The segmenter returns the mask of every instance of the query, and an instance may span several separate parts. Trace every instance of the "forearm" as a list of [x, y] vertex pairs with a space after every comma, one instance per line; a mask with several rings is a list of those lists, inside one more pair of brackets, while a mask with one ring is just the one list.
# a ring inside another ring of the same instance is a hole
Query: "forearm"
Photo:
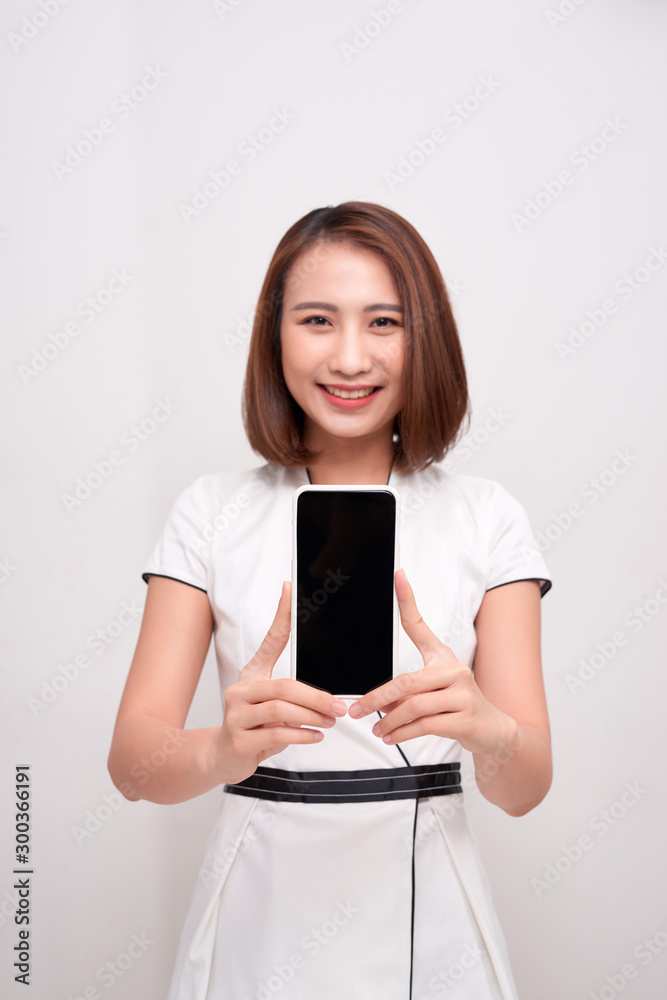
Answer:
[[522, 816], [539, 804], [547, 794], [552, 780], [552, 757], [549, 743], [542, 734], [528, 727], [521, 726], [513, 719], [507, 716], [508, 723], [506, 737], [489, 753], [473, 753], [476, 782], [481, 794], [490, 802], [500, 807], [511, 816]]
[[184, 730], [169, 725], [160, 719], [144, 714], [136, 714], [121, 720], [117, 725], [108, 761], [108, 769], [114, 784], [129, 801], [136, 801], [142, 799], [161, 804], [173, 804], [193, 798], [215, 788], [220, 782], [213, 765], [220, 734], [220, 727]]

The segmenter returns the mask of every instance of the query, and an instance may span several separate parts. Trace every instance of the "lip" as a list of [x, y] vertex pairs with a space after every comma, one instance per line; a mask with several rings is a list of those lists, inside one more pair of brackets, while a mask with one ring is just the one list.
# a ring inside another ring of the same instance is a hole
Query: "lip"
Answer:
[[369, 405], [380, 393], [381, 387], [370, 384], [363, 385], [357, 384], [352, 385], [348, 384], [326, 383], [334, 388], [350, 391], [370, 389], [376, 389], [377, 391], [372, 393], [367, 396], [356, 399], [345, 399], [333, 395], [328, 392], [325, 385], [317, 383], [317, 387], [322, 393], [326, 400], [335, 408], [347, 410], [355, 410], [363, 408]]

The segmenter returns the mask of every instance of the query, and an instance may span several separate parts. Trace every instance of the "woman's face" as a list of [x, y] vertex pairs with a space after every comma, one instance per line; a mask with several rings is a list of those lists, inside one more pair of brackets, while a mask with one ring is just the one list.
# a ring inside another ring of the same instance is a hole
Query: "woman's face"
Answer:
[[390, 438], [395, 416], [401, 407], [405, 336], [402, 306], [388, 267], [378, 255], [348, 244], [320, 243], [305, 251], [294, 263], [286, 278], [281, 325], [281, 339], [283, 374], [290, 393], [306, 415], [306, 439], [310, 447], [323, 447], [329, 438], [359, 438], [380, 435]]

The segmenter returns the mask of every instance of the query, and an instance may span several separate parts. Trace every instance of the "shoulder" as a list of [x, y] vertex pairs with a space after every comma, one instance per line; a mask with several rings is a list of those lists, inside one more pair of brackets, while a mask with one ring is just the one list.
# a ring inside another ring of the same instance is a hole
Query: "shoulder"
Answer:
[[192, 507], [204, 511], [214, 511], [227, 504], [243, 505], [247, 500], [275, 487], [280, 478], [281, 467], [266, 463], [259, 466], [243, 470], [224, 471], [202, 474], [178, 494], [175, 503], [182, 507]]
[[485, 516], [487, 512], [501, 507], [518, 503], [509, 491], [498, 482], [492, 479], [447, 471], [447, 461], [428, 466], [425, 470], [404, 476], [402, 481], [405, 489], [406, 497], [410, 496], [411, 491], [424, 499], [437, 495], [442, 502], [448, 505], [453, 505], [468, 513], [476, 519]]

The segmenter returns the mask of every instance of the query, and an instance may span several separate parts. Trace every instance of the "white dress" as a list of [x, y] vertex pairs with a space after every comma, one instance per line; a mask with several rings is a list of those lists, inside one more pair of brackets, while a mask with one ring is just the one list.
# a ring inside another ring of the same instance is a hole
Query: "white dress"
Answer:
[[[217, 819], [209, 838], [178, 948], [168, 1000], [403, 1000], [452, 996], [459, 1000], [516, 1000], [516, 992], [501, 930], [464, 809], [465, 791], [396, 799], [327, 801], [273, 800], [222, 788]], [[274, 616], [283, 580], [290, 579], [292, 498], [296, 488], [309, 482], [306, 469], [266, 465], [247, 473], [202, 475], [178, 497], [143, 574], [168, 576], [207, 592], [213, 610], [215, 648], [222, 693], [257, 650]], [[424, 619], [462, 661], [472, 667], [476, 645], [474, 620], [486, 590], [518, 580], [538, 579], [543, 596], [551, 586], [549, 572], [539, 552], [524, 507], [500, 485], [488, 479], [447, 473], [438, 464], [420, 473], [389, 476], [400, 497], [400, 557]], [[297, 772], [374, 772], [426, 765], [457, 768], [462, 749], [457, 741], [428, 735], [389, 747], [371, 733], [377, 714], [358, 720], [340, 718], [319, 744], [290, 747], [263, 762], [262, 767]], [[399, 671], [419, 669], [423, 664], [416, 648], [399, 626]], [[274, 667], [273, 677], [290, 676], [289, 643]]]

